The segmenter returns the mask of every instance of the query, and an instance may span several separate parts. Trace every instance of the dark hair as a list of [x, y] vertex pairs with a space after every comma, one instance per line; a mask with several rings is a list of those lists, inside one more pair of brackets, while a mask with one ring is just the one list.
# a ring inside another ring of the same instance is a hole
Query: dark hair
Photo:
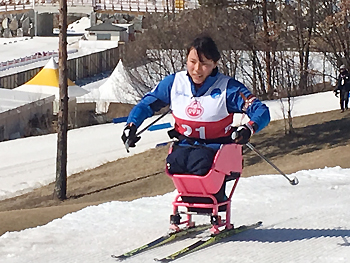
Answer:
[[198, 37], [194, 39], [187, 49], [187, 57], [193, 47], [197, 51], [199, 59], [201, 60], [202, 55], [206, 57], [206, 58], [215, 61], [213, 62], [217, 62], [221, 57], [220, 53], [214, 41], [211, 37], [203, 35]]

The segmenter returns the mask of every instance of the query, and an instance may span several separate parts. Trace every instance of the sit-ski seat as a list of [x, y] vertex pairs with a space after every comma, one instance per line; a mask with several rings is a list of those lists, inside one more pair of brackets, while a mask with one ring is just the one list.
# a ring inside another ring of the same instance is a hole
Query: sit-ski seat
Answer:
[[[207, 211], [206, 214], [211, 214], [211, 220], [214, 228], [214, 232], [218, 231], [218, 227], [225, 225], [227, 228], [231, 228], [230, 217], [230, 212], [231, 198], [236, 186], [243, 167], [242, 146], [237, 144], [223, 144], [216, 154], [211, 168], [206, 175], [201, 176], [190, 174], [170, 174], [166, 168], [166, 173], [170, 176], [178, 192], [179, 192], [173, 203], [173, 214], [171, 217], [171, 228], [177, 229], [180, 224], [187, 224], [187, 226], [192, 226], [191, 217], [192, 211]], [[229, 196], [226, 200], [217, 200], [214, 195], [218, 193], [227, 180], [228, 179], [235, 181]], [[182, 222], [180, 217], [178, 207], [182, 206], [187, 208], [187, 220]], [[226, 220], [223, 222], [217, 213], [222, 210], [226, 210]], [[200, 202], [201, 199], [209, 200], [210, 201]], [[172, 146], [169, 151], [169, 154], [172, 150]]]

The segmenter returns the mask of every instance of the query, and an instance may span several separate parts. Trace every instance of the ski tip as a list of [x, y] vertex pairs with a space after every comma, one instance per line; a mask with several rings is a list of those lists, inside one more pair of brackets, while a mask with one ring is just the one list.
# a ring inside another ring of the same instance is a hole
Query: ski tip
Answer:
[[120, 256], [115, 255], [111, 255], [111, 257], [119, 261], [122, 261], [126, 259], [127, 257], [123, 255], [118, 255]]
[[249, 225], [241, 225], [240, 227], [236, 228], [233, 229], [251, 229], [260, 227], [263, 223], [262, 221], [257, 221], [259, 222]]
[[168, 262], [172, 261], [165, 258], [160, 259], [156, 258], [154, 258], [154, 261], [159, 262], [163, 262], [163, 263]]
[[250, 228], [255, 228], [260, 226], [264, 223], [261, 221], [257, 221], [259, 222], [249, 225], [243, 225], [237, 228], [247, 228], [245, 227]]

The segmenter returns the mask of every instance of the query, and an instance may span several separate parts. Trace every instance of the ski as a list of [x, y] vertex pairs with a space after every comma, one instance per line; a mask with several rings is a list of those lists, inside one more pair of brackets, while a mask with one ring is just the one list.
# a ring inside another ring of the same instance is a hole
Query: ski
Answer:
[[111, 257], [119, 260], [123, 260], [127, 258], [131, 257], [145, 251], [167, 244], [176, 240], [197, 234], [201, 232], [210, 228], [211, 226], [210, 224], [206, 224], [204, 225], [200, 225], [189, 228], [185, 228], [177, 232], [173, 232], [160, 237], [142, 246], [125, 253], [120, 255], [111, 255]]
[[261, 221], [251, 225], [243, 225], [237, 228], [233, 228], [228, 230], [222, 230], [220, 233], [203, 238], [192, 244], [172, 254], [161, 259], [159, 259], [155, 258], [155, 261], [162, 262], [170, 262], [177, 259], [181, 257], [189, 254], [193, 252], [209, 246], [218, 242], [226, 238], [236, 234], [240, 233], [249, 229], [251, 229], [259, 227], [262, 223]]

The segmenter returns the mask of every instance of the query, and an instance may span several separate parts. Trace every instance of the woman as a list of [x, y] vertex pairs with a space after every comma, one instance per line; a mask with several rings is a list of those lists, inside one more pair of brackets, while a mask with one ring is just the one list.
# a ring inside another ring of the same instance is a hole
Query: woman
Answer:
[[[220, 58], [220, 53], [213, 39], [208, 36], [199, 36], [189, 46], [187, 50], [187, 70], [172, 74], [166, 77], [133, 108], [129, 115], [122, 137], [124, 143], [128, 142], [130, 147], [135, 147], [135, 143], [140, 139], [136, 134], [137, 129], [145, 119], [151, 116], [165, 106], [170, 105], [175, 122], [174, 129], [168, 132], [171, 138], [178, 138], [177, 148], [167, 157], [167, 165], [170, 173], [183, 173], [203, 175], [209, 170], [216, 151], [222, 143], [236, 143], [243, 144], [247, 143], [252, 135], [265, 127], [270, 122], [270, 115], [267, 106], [260, 102], [244, 85], [233, 78], [219, 73], [217, 65]], [[236, 128], [232, 127], [234, 113], [245, 113], [250, 118], [249, 122]]]

